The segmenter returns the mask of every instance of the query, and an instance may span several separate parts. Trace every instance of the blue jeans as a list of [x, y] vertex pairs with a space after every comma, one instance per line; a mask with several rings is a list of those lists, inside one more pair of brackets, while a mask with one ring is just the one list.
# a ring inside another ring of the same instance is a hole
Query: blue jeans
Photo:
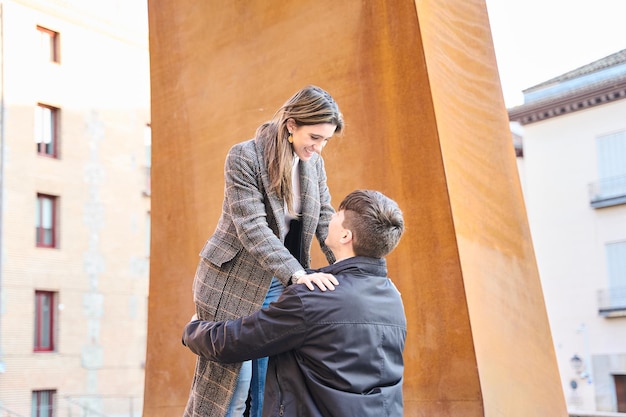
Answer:
[[233, 396], [225, 417], [242, 417], [246, 408], [246, 403], [252, 375], [252, 361], [250, 360], [242, 363], [242, 364]]
[[[243, 416], [249, 391], [251, 397], [249, 417], [261, 417], [262, 413], [265, 382], [265, 378], [268, 365], [268, 357], [243, 362], [235, 391], [227, 412], [226, 417], [238, 417]], [[263, 303], [262, 308], [267, 307], [273, 301], [277, 300], [285, 287], [282, 284], [277, 278], [272, 278], [269, 290]]]

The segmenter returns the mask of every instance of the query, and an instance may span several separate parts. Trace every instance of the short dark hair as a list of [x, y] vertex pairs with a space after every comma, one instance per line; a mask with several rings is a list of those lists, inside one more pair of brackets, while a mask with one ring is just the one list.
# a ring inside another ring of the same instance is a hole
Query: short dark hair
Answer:
[[346, 196], [339, 206], [339, 211], [344, 210], [343, 227], [352, 231], [353, 249], [356, 256], [363, 256], [377, 258], [382, 258], [390, 253], [397, 245], [404, 231], [404, 221], [402, 212], [396, 202], [378, 191], [368, 190], [356, 190]]

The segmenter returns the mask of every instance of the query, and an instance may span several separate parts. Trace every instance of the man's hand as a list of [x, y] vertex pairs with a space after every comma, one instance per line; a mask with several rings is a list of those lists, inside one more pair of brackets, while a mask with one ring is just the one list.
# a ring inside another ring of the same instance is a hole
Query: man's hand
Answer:
[[314, 290], [315, 288], [313, 284], [317, 285], [321, 291], [334, 290], [336, 285], [340, 285], [338, 281], [333, 275], [325, 273], [318, 273], [320, 272], [304, 275], [299, 277], [296, 283], [306, 285], [310, 290]]

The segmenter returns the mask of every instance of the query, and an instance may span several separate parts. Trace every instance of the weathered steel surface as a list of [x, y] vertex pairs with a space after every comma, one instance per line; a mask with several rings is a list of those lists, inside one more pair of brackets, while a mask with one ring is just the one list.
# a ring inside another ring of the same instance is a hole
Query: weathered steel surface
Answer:
[[[567, 416], [517, 172], [513, 147], [500, 86], [484, 0], [307, 1], [241, 0], [225, 1], [149, 0], [153, 146], [152, 245], [148, 343], [144, 416], [156, 417], [182, 415], [193, 373], [194, 357], [180, 345], [180, 331], [194, 311], [191, 286], [200, 248], [214, 228], [221, 210], [224, 156], [231, 145], [248, 138], [293, 93], [306, 84], [316, 84], [328, 90], [338, 102], [348, 123], [343, 136], [333, 139], [324, 151], [334, 204], [355, 188], [377, 189], [397, 200], [405, 212], [408, 230], [398, 249], [389, 258], [390, 275], [403, 294], [410, 329], [406, 348], [405, 416]], [[323, 259], [318, 251], [313, 260]]]

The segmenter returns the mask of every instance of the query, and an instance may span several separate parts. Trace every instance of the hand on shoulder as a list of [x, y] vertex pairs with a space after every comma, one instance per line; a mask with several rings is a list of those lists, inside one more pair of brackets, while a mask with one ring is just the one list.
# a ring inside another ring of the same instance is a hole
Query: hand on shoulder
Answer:
[[330, 274], [318, 272], [309, 274], [300, 276], [295, 282], [295, 284], [302, 284], [306, 285], [312, 292], [315, 288], [314, 284], [322, 291], [330, 290], [334, 290], [336, 285], [340, 285], [336, 277]]

